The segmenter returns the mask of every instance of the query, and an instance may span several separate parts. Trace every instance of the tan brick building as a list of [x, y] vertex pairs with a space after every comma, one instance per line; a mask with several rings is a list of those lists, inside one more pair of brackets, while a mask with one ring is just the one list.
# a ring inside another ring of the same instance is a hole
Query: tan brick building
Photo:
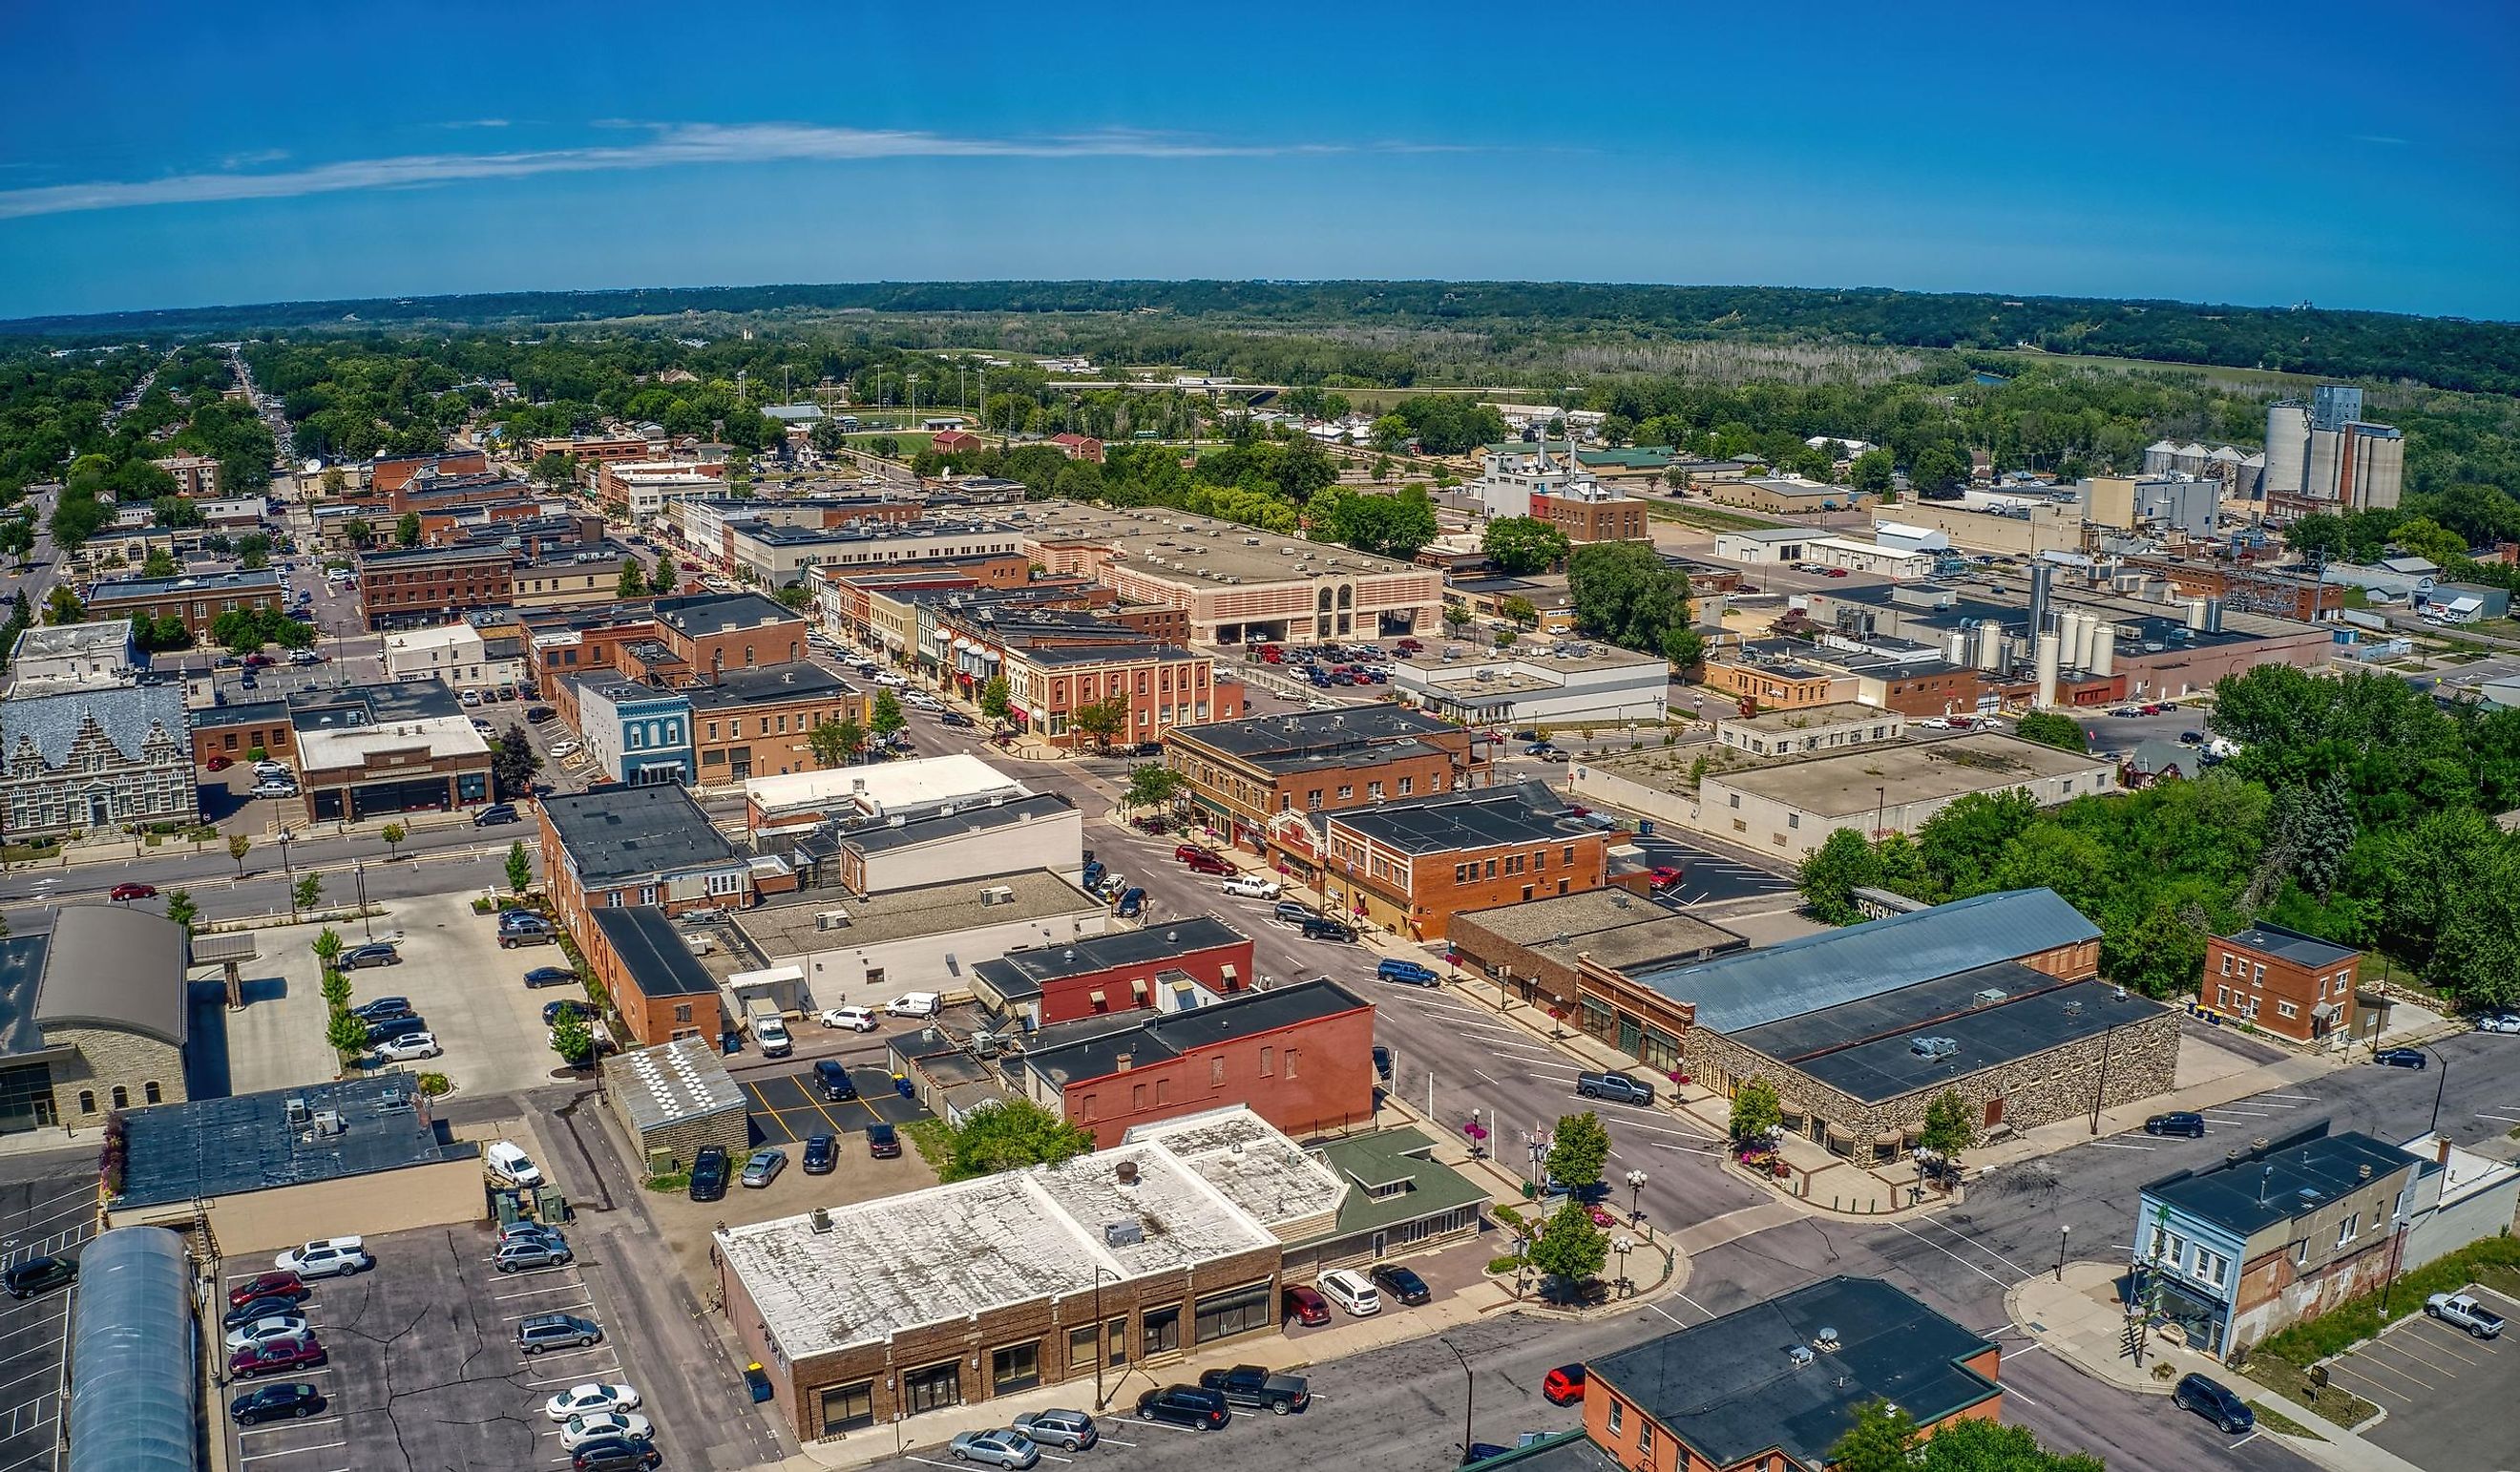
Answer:
[[65, 906], [47, 934], [0, 938], [0, 1001], [24, 1023], [13, 1032], [6, 1054], [0, 1056], [0, 1133], [101, 1126], [115, 1111], [186, 1099], [185, 1048], [189, 1015], [186, 992], [189, 946], [184, 928], [145, 911], [103, 904]]

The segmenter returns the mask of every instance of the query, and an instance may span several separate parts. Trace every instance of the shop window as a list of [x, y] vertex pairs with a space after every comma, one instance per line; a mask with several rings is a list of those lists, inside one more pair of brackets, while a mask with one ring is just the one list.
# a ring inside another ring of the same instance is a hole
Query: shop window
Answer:
[[991, 1358], [992, 1392], [998, 1396], [1027, 1389], [1041, 1383], [1039, 1340], [994, 1349]]
[[1274, 1327], [1275, 1321], [1271, 1284], [1264, 1280], [1197, 1300], [1194, 1312], [1195, 1342], [1202, 1345], [1229, 1337]]
[[824, 1389], [822, 1393], [822, 1422], [825, 1435], [872, 1427], [875, 1422], [873, 1381], [862, 1381], [850, 1385]]
[[1096, 1327], [1090, 1324], [1069, 1329], [1066, 1366], [1068, 1374], [1075, 1374], [1092, 1368], [1100, 1352]]
[[908, 1371], [902, 1377], [902, 1392], [906, 1411], [914, 1414], [951, 1407], [962, 1404], [961, 1361], [957, 1359]]
[[1181, 1348], [1181, 1305], [1174, 1304], [1147, 1310], [1143, 1316], [1142, 1358], [1150, 1358], [1157, 1355], [1180, 1353]]

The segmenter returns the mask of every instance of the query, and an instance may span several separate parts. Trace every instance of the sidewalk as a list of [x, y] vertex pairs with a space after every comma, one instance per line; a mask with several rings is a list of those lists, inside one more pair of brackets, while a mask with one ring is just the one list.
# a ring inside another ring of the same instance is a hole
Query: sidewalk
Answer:
[[[2261, 1427], [2260, 1432], [2331, 1472], [2421, 1472], [2414, 1465], [2204, 1356], [2173, 1345], [2156, 1335], [2146, 1338], [2141, 1369], [2123, 1355], [2124, 1318], [2120, 1284], [2126, 1270], [2122, 1263], [2077, 1262], [2065, 1264], [2061, 1280], [2042, 1274], [2015, 1285], [2005, 1296], [2006, 1313], [2035, 1342], [2092, 1377], [2122, 1391], [2167, 1397], [2185, 1373], [2204, 1373], [2231, 1387], [2244, 1398], [2317, 1432], [2323, 1440], [2290, 1436]], [[2156, 1378], [2156, 1367], [2170, 1365], [2170, 1374]]]

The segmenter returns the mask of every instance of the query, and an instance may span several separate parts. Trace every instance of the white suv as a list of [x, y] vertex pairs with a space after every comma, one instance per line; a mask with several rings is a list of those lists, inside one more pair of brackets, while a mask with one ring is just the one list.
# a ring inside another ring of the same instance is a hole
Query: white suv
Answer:
[[852, 1005], [826, 1009], [820, 1015], [820, 1022], [827, 1028], [845, 1028], [860, 1032], [874, 1031], [878, 1025], [877, 1014], [870, 1008]]
[[1320, 1291], [1356, 1317], [1376, 1315], [1380, 1307], [1378, 1291], [1364, 1275], [1347, 1269], [1332, 1269], [1322, 1273], [1319, 1282]]
[[293, 1271], [303, 1278], [352, 1274], [374, 1267], [375, 1261], [365, 1248], [361, 1236], [350, 1235], [312, 1241], [280, 1253], [275, 1260], [275, 1267], [281, 1271]]

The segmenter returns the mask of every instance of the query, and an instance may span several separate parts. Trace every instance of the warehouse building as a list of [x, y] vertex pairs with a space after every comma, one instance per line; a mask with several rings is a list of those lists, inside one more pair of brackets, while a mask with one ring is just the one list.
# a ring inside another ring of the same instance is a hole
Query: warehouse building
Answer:
[[605, 1093], [636, 1148], [637, 1156], [653, 1175], [688, 1170], [699, 1149], [714, 1145], [737, 1157], [750, 1148], [749, 1116], [745, 1094], [727, 1072], [713, 1038], [684, 1038], [604, 1059]]

